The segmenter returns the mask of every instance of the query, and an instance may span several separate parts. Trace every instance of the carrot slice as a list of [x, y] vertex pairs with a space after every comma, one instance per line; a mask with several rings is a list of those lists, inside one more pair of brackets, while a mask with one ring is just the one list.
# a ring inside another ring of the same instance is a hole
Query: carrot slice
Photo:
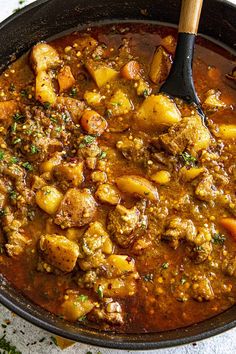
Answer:
[[229, 232], [236, 241], [236, 219], [234, 218], [223, 218], [221, 219], [220, 219], [219, 223], [223, 228], [224, 226], [225, 230]]
[[137, 61], [133, 60], [129, 62], [124, 66], [123, 66], [120, 73], [121, 73], [121, 76], [128, 80], [133, 80], [138, 79], [140, 72], [140, 65]]

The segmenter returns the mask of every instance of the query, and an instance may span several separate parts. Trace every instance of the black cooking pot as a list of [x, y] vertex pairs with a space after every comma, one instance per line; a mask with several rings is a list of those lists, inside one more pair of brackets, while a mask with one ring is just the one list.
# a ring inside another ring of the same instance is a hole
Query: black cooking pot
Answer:
[[[25, 52], [36, 42], [56, 35], [61, 32], [76, 28], [82, 28], [89, 24], [96, 24], [100, 22], [143, 21], [166, 22], [177, 25], [181, 1], [173, 0], [68, 0], [39, 0], [10, 17], [0, 24], [0, 71], [4, 69], [8, 64]], [[99, 346], [121, 349], [147, 350], [175, 346], [197, 341], [223, 332], [236, 326], [236, 306], [213, 318], [185, 328], [160, 333], [142, 334], [123, 334], [107, 333], [100, 331], [81, 327], [76, 324], [68, 323], [44, 310], [23, 296], [20, 291], [14, 289], [0, 274], [0, 302], [11, 310], [32, 323], [53, 333], [73, 340]], [[233, 50], [235, 46], [236, 34], [236, 6], [220, 0], [205, 0], [200, 25], [200, 32], [220, 42]]]

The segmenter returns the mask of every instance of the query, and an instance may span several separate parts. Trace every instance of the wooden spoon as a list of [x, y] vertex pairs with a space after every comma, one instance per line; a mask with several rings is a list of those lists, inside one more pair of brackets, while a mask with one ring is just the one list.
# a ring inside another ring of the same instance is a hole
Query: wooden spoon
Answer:
[[160, 91], [170, 96], [180, 98], [189, 104], [194, 104], [198, 112], [205, 121], [205, 116], [201, 108], [201, 105], [194, 86], [192, 74], [192, 66], [195, 38], [197, 33], [203, 0], [182, 0], [182, 3], [180, 17], [178, 31], [178, 38], [174, 61], [169, 74], [164, 84], [161, 86]]

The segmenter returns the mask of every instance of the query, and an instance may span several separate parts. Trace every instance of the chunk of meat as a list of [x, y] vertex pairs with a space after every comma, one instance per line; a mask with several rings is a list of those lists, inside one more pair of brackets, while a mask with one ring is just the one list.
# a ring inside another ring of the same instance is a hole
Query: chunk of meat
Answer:
[[120, 194], [117, 188], [113, 185], [106, 183], [105, 184], [101, 184], [98, 188], [96, 192], [96, 196], [101, 202], [106, 203], [113, 205], [117, 205], [120, 201]]
[[58, 98], [57, 96], [57, 101], [56, 103], [58, 108], [63, 110], [65, 107], [71, 116], [72, 120], [76, 123], [79, 123], [79, 121], [85, 108], [85, 103], [82, 101], [78, 100], [74, 98], [59, 96]]
[[79, 248], [77, 244], [72, 241], [68, 240], [66, 237], [57, 235], [55, 234], [51, 235], [47, 234], [49, 235], [44, 235], [40, 237], [39, 245], [42, 255], [46, 262], [59, 269], [64, 272], [71, 272], [74, 268], [76, 264], [79, 253]]
[[193, 283], [192, 288], [192, 297], [199, 302], [213, 300], [215, 296], [212, 288], [210, 280], [206, 277], [204, 277], [206, 276], [202, 277]]
[[111, 233], [114, 237], [116, 241], [120, 246], [125, 248], [129, 246], [133, 241], [135, 237], [134, 229], [138, 226], [140, 216], [140, 212], [137, 207], [135, 207], [128, 209], [121, 205], [117, 205], [114, 211], [111, 211], [108, 218], [108, 224], [107, 228]]
[[195, 115], [197, 116], [187, 117], [183, 118], [181, 122], [176, 124], [169, 128], [168, 132], [160, 136], [160, 142], [163, 147], [169, 152], [174, 155], [180, 154], [187, 149], [190, 153], [195, 154], [200, 151], [209, 147], [210, 143], [210, 135], [209, 131], [202, 123], [201, 116]]
[[165, 231], [162, 235], [162, 240], [167, 240], [174, 249], [176, 249], [179, 245], [180, 240], [182, 240], [188, 238], [192, 240], [192, 239], [196, 237], [197, 233], [197, 231], [192, 221], [188, 219], [182, 219], [178, 217], [177, 217], [170, 220], [168, 226], [167, 226]]
[[222, 269], [225, 274], [229, 276], [233, 276], [236, 277], [236, 254], [232, 255], [234, 256], [225, 259], [222, 264]]
[[70, 186], [77, 187], [82, 183], [84, 179], [83, 172], [83, 162], [80, 162], [76, 163], [65, 163], [55, 166], [53, 170], [53, 174], [55, 178], [59, 181], [66, 187]]
[[90, 256], [94, 254], [98, 249], [102, 249], [102, 247], [104, 243], [109, 237], [109, 236], [104, 227], [100, 222], [96, 221], [89, 225], [89, 227], [85, 233], [84, 234], [80, 241], [81, 248], [83, 252], [86, 256]]
[[203, 262], [208, 259], [208, 258], [212, 252], [213, 249], [212, 244], [211, 242], [206, 242], [200, 245], [201, 246], [196, 246], [192, 249], [191, 254], [191, 258], [193, 259], [194, 263], [199, 264]]
[[83, 259], [79, 259], [78, 262], [78, 263], [80, 267], [83, 271], [87, 271], [98, 268], [104, 264], [105, 262], [105, 256], [102, 251], [103, 250], [99, 249], [90, 256]]
[[10, 257], [15, 257], [20, 255], [31, 242], [31, 240], [27, 238], [22, 227], [22, 223], [18, 220], [14, 219], [13, 214], [9, 213], [7, 213], [7, 214], [4, 218], [3, 222], [4, 226], [3, 229], [7, 237], [7, 242], [5, 245], [7, 252]]
[[111, 298], [105, 298], [103, 304], [98, 308], [94, 308], [89, 315], [89, 319], [92, 321], [97, 322], [105, 322], [109, 324], [116, 325], [122, 325], [124, 322], [121, 305], [120, 306], [119, 302], [115, 301]]
[[133, 162], [139, 163], [143, 163], [149, 159], [149, 152], [147, 148], [144, 143], [143, 139], [139, 138], [135, 138], [131, 141], [128, 137], [124, 136], [122, 139], [117, 142], [116, 146], [117, 148], [127, 160], [131, 160]]
[[18, 109], [18, 104], [17, 102], [13, 100], [8, 100], [10, 101], [6, 101], [0, 102], [0, 125], [6, 127], [4, 128], [8, 128], [11, 125], [12, 121], [12, 117], [16, 112]]
[[96, 211], [96, 202], [88, 189], [78, 190], [73, 188], [68, 190], [63, 199], [56, 214], [54, 219], [55, 223], [61, 226], [61, 228], [80, 227], [85, 225], [92, 221], [95, 215]]
[[219, 192], [213, 183], [213, 176], [209, 174], [205, 174], [200, 181], [197, 186], [195, 190], [195, 194], [197, 198], [204, 201], [208, 201], [215, 200], [216, 198], [219, 194]]

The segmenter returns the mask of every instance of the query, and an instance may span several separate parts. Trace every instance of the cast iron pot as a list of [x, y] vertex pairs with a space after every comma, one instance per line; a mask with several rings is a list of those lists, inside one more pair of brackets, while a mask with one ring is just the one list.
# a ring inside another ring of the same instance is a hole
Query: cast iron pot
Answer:
[[[25, 52], [35, 43], [73, 28], [79, 28], [99, 22], [144, 21], [165, 22], [177, 25], [181, 1], [173, 0], [68, 0], [39, 0], [13, 15], [0, 24], [0, 70], [4, 69], [8, 64]], [[144, 350], [170, 347], [197, 341], [223, 332], [236, 326], [236, 305], [219, 315], [203, 322], [185, 328], [158, 333], [144, 334], [118, 334], [83, 328], [77, 325], [66, 322], [44, 310], [23, 296], [20, 291], [15, 289], [0, 274], [0, 302], [14, 312], [36, 325], [53, 333], [72, 340], [89, 344], [119, 349]], [[202, 15], [199, 32], [210, 37], [233, 50], [235, 46], [236, 34], [236, 6], [220, 0], [205, 0]]]

